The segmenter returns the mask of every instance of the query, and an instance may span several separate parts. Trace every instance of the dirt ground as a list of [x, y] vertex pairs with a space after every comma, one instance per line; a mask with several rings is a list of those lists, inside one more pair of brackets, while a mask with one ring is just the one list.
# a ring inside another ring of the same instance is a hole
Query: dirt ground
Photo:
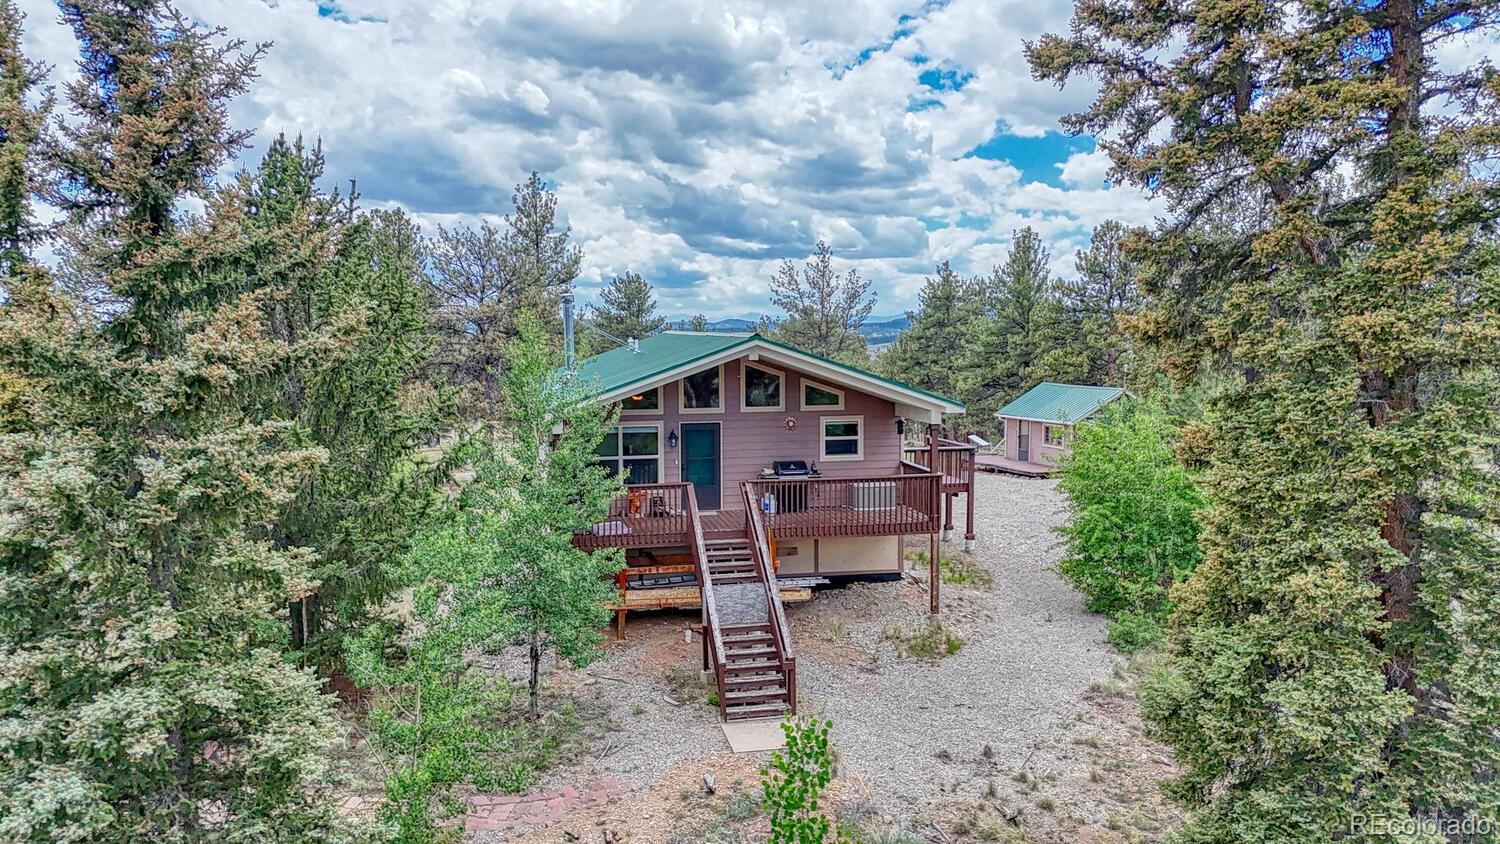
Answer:
[[[944, 546], [959, 582], [943, 585], [943, 632], [934, 654], [924, 651], [927, 593], [925, 543], [911, 544], [909, 574], [901, 580], [822, 591], [812, 602], [786, 607], [797, 650], [801, 712], [831, 719], [841, 766], [825, 806], [870, 842], [1116, 842], [1161, 840], [1180, 818], [1159, 794], [1158, 783], [1175, 771], [1168, 751], [1145, 738], [1132, 690], [1138, 670], [1103, 641], [1104, 620], [1084, 612], [1076, 595], [1055, 576], [1056, 544], [1047, 528], [1061, 518], [1061, 501], [1052, 482], [983, 476], [980, 489], [981, 546], [972, 558], [957, 553], [958, 542]], [[633, 613], [625, 639], [610, 641], [605, 658], [584, 671], [557, 671], [548, 683], [608, 713], [614, 726], [586, 756], [554, 772], [544, 785], [555, 787], [611, 777], [636, 783], [639, 789], [606, 805], [578, 810], [544, 829], [472, 835], [473, 842], [723, 843], [764, 841], [765, 821], [756, 804], [763, 755], [729, 754], [698, 669], [700, 643], [683, 635], [697, 624], [697, 612]], [[703, 775], [712, 774], [717, 791], [707, 795]]]

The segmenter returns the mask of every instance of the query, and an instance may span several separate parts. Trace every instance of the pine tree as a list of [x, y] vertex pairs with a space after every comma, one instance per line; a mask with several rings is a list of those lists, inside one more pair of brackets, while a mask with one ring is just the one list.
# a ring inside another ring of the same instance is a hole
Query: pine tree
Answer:
[[[1456, 38], [1482, 39], [1500, 23], [1495, 3], [1410, 2], [1119, 4], [1092, 0], [1078, 4], [1071, 33], [1027, 45], [1035, 73], [1060, 83], [1078, 74], [1100, 82], [1099, 98], [1065, 125], [1113, 139], [1104, 144], [1121, 176], [1162, 193], [1173, 214], [1140, 246], [1149, 306], [1137, 323], [1142, 335], [1164, 345], [1172, 371], [1184, 377], [1211, 363], [1234, 371], [1203, 422], [1184, 433], [1183, 453], [1207, 466], [1202, 565], [1174, 595], [1169, 669], [1148, 688], [1146, 709], [1187, 769], [1172, 791], [1196, 810], [1181, 841], [1370, 841], [1380, 834], [1360, 818], [1414, 826], [1495, 817], [1500, 800], [1500, 689], [1494, 678], [1500, 659], [1500, 488], [1492, 461], [1500, 442], [1500, 246], [1494, 237], [1500, 210], [1491, 162], [1500, 146], [1500, 92], [1488, 63], [1444, 68], [1436, 54]], [[1403, 840], [1454, 840], [1431, 826]]]
[[961, 394], [975, 418], [989, 420], [1000, 405], [1016, 397], [1043, 380], [1078, 381], [1087, 365], [1075, 344], [1067, 343], [1069, 330], [1065, 314], [1054, 294], [1048, 254], [1036, 231], [1027, 227], [1016, 232], [1006, 259], [981, 286], [981, 316], [968, 342], [964, 345], [958, 380]]
[[437, 300], [434, 321], [439, 340], [433, 363], [452, 384], [466, 390], [465, 413], [473, 418], [493, 413], [500, 399], [504, 349], [516, 335], [516, 322], [524, 312], [538, 319], [551, 337], [560, 339], [560, 294], [574, 283], [583, 256], [569, 241], [570, 229], [556, 227], [556, 197], [534, 171], [526, 182], [516, 187], [512, 211], [501, 228], [484, 221], [478, 228], [441, 228], [429, 245], [432, 293]]
[[621, 339], [635, 338], [640, 339], [658, 332], [666, 326], [666, 320], [656, 314], [656, 302], [652, 295], [652, 286], [638, 274], [628, 271], [622, 275], [614, 277], [600, 292], [601, 305], [592, 312], [591, 322], [599, 329]]
[[1128, 232], [1120, 222], [1107, 221], [1094, 229], [1088, 250], [1079, 250], [1075, 256], [1075, 278], [1057, 283], [1064, 310], [1073, 324], [1074, 342], [1081, 346], [1080, 352], [1088, 361], [1087, 381], [1092, 384], [1125, 385], [1136, 373], [1132, 372], [1131, 347], [1123, 328], [1126, 321], [1138, 311], [1140, 298], [1135, 261], [1127, 254], [1123, 242]]
[[41, 234], [31, 212], [31, 195], [38, 189], [36, 159], [42, 131], [52, 106], [50, 90], [34, 105], [27, 101], [34, 88], [45, 81], [45, 69], [24, 57], [21, 50], [23, 15], [11, 0], [0, 0], [0, 275], [15, 275], [28, 261], [27, 249]]
[[862, 363], [868, 361], [868, 347], [860, 329], [873, 308], [877, 297], [870, 290], [871, 283], [852, 268], [841, 278], [833, 268], [831, 247], [826, 241], [819, 241], [814, 253], [805, 264], [800, 274], [792, 261], [786, 260], [771, 281], [771, 304], [786, 313], [786, 318], [777, 323], [774, 332], [777, 339], [818, 355], [848, 363]]
[[692, 331], [696, 331], [700, 332], [708, 330], [708, 320], [702, 313], [693, 315], [688, 324], [688, 329]]
[[893, 346], [876, 360], [882, 374], [947, 396], [956, 397], [960, 394], [959, 374], [954, 364], [954, 351], [961, 348], [976, 329], [980, 306], [979, 280], [961, 278], [946, 261], [937, 266], [935, 275], [926, 279], [920, 295], [918, 311], [908, 312], [909, 325], [898, 337]]
[[403, 550], [425, 507], [432, 503], [437, 474], [416, 467], [414, 446], [436, 437], [447, 417], [444, 401], [418, 377], [429, 355], [428, 306], [416, 250], [421, 241], [415, 225], [398, 210], [355, 216], [350, 201], [323, 193], [316, 183], [323, 172], [322, 150], [277, 137], [254, 174], [242, 174], [235, 189], [216, 199], [215, 208], [241, 217], [253, 287], [264, 295], [268, 335], [292, 347], [323, 335], [339, 338], [333, 354], [291, 358], [264, 391], [246, 391], [254, 415], [293, 420], [310, 441], [328, 451], [328, 459], [284, 508], [273, 537], [279, 548], [311, 547], [320, 550], [319, 587], [292, 606], [293, 646], [311, 645], [312, 662], [326, 666], [337, 662], [339, 636], [362, 620], [367, 610], [387, 596], [392, 583], [386, 568]]
[[175, 210], [181, 199], [212, 194], [208, 179], [241, 147], [244, 136], [227, 125], [227, 101], [246, 87], [259, 52], [195, 27], [165, 4], [92, 1], [60, 4], [81, 45], [80, 77], [67, 88], [74, 118], [59, 132], [60, 200], [93, 242], [86, 269], [124, 305], [104, 326], [76, 318], [42, 279], [26, 285], [0, 322], [0, 367], [26, 376], [33, 406], [48, 408], [26, 431], [0, 438], [0, 501], [4, 502], [0, 573], [0, 722], [7, 737], [0, 759], [0, 837], [10, 841], [336, 840], [362, 833], [331, 806], [329, 746], [339, 733], [316, 677], [285, 662], [284, 607], [313, 588], [314, 553], [305, 548], [279, 548], [262, 535], [326, 453], [300, 443], [291, 425], [243, 413], [243, 390], [272, 374], [291, 355], [317, 354], [336, 345], [325, 339], [293, 347], [264, 335], [263, 300], [241, 289], [245, 278], [224, 268], [243, 261], [243, 241], [225, 220], [183, 219]]

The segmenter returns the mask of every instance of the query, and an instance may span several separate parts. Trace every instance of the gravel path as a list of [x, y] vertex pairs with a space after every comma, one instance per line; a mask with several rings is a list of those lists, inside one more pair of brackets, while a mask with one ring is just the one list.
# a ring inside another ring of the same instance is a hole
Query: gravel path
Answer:
[[[1061, 522], [1064, 503], [1053, 481], [980, 474], [977, 493], [978, 549], [974, 557], [995, 579], [991, 590], [943, 587], [944, 622], [965, 640], [960, 651], [933, 664], [898, 656], [885, 635], [893, 625], [915, 630], [926, 623], [926, 569], [899, 583], [864, 584], [822, 592], [810, 603], [786, 606], [798, 654], [798, 675], [804, 713], [829, 717], [845, 768], [867, 787], [884, 812], [908, 817], [952, 794], [958, 784], [1022, 769], [1057, 779], [1078, 776], [1078, 763], [1066, 750], [1090, 685], [1108, 681], [1121, 658], [1104, 640], [1105, 620], [1083, 610], [1080, 598], [1052, 571], [1059, 553], [1050, 527]], [[696, 624], [696, 613], [632, 615], [626, 641], [613, 644], [604, 660], [568, 679], [599, 689], [620, 726], [600, 758], [559, 776], [619, 776], [649, 786], [683, 762], [724, 748], [715, 710], [702, 701], [707, 690], [685, 687], [684, 677], [696, 680], [700, 645], [684, 642], [681, 630]], [[945, 555], [962, 547], [961, 540], [944, 544]], [[977, 773], [973, 761], [982, 758], [987, 773]], [[664, 696], [692, 698], [674, 706]]]

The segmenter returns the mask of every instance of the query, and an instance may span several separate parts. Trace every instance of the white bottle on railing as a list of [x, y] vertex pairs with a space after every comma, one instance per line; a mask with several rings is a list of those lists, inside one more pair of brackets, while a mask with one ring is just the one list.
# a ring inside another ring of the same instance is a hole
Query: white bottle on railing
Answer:
[[771, 492], [768, 491], [763, 494], [761, 502], [761, 508], [764, 514], [773, 516], [776, 512], [776, 501]]

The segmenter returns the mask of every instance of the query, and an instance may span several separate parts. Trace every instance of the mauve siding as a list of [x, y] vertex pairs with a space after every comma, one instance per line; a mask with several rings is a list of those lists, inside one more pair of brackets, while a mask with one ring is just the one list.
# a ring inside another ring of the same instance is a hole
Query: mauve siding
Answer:
[[[1066, 446], [1052, 446], [1045, 443], [1044, 423], [1013, 418], [1005, 418], [1005, 456], [1010, 459], [1019, 460], [1019, 434], [1023, 432], [1028, 433], [1029, 462], [1056, 464], [1068, 450]], [[1067, 440], [1071, 434], [1065, 434], [1064, 444]]]
[[[663, 385], [660, 414], [632, 414], [622, 417], [622, 424], [660, 422], [663, 426], [663, 482], [681, 481], [680, 444], [676, 450], [666, 447], [666, 435], [681, 425], [702, 422], [721, 422], [721, 509], [737, 510], [744, 508], [739, 482], [758, 477], [762, 469], [779, 459], [814, 460], [825, 477], [896, 474], [902, 450], [893, 403], [835, 382], [814, 378], [810, 379], [845, 391], [844, 409], [837, 411], [800, 409], [802, 373], [766, 363], [767, 368], [783, 370], [784, 411], [742, 411], [741, 375], [744, 358], [725, 364], [721, 400], [724, 405], [722, 413], [679, 413], [679, 382]], [[855, 461], [825, 461], [820, 458], [820, 418], [863, 416], [863, 459]], [[787, 431], [783, 423], [787, 415], [797, 418], [796, 430]]]

